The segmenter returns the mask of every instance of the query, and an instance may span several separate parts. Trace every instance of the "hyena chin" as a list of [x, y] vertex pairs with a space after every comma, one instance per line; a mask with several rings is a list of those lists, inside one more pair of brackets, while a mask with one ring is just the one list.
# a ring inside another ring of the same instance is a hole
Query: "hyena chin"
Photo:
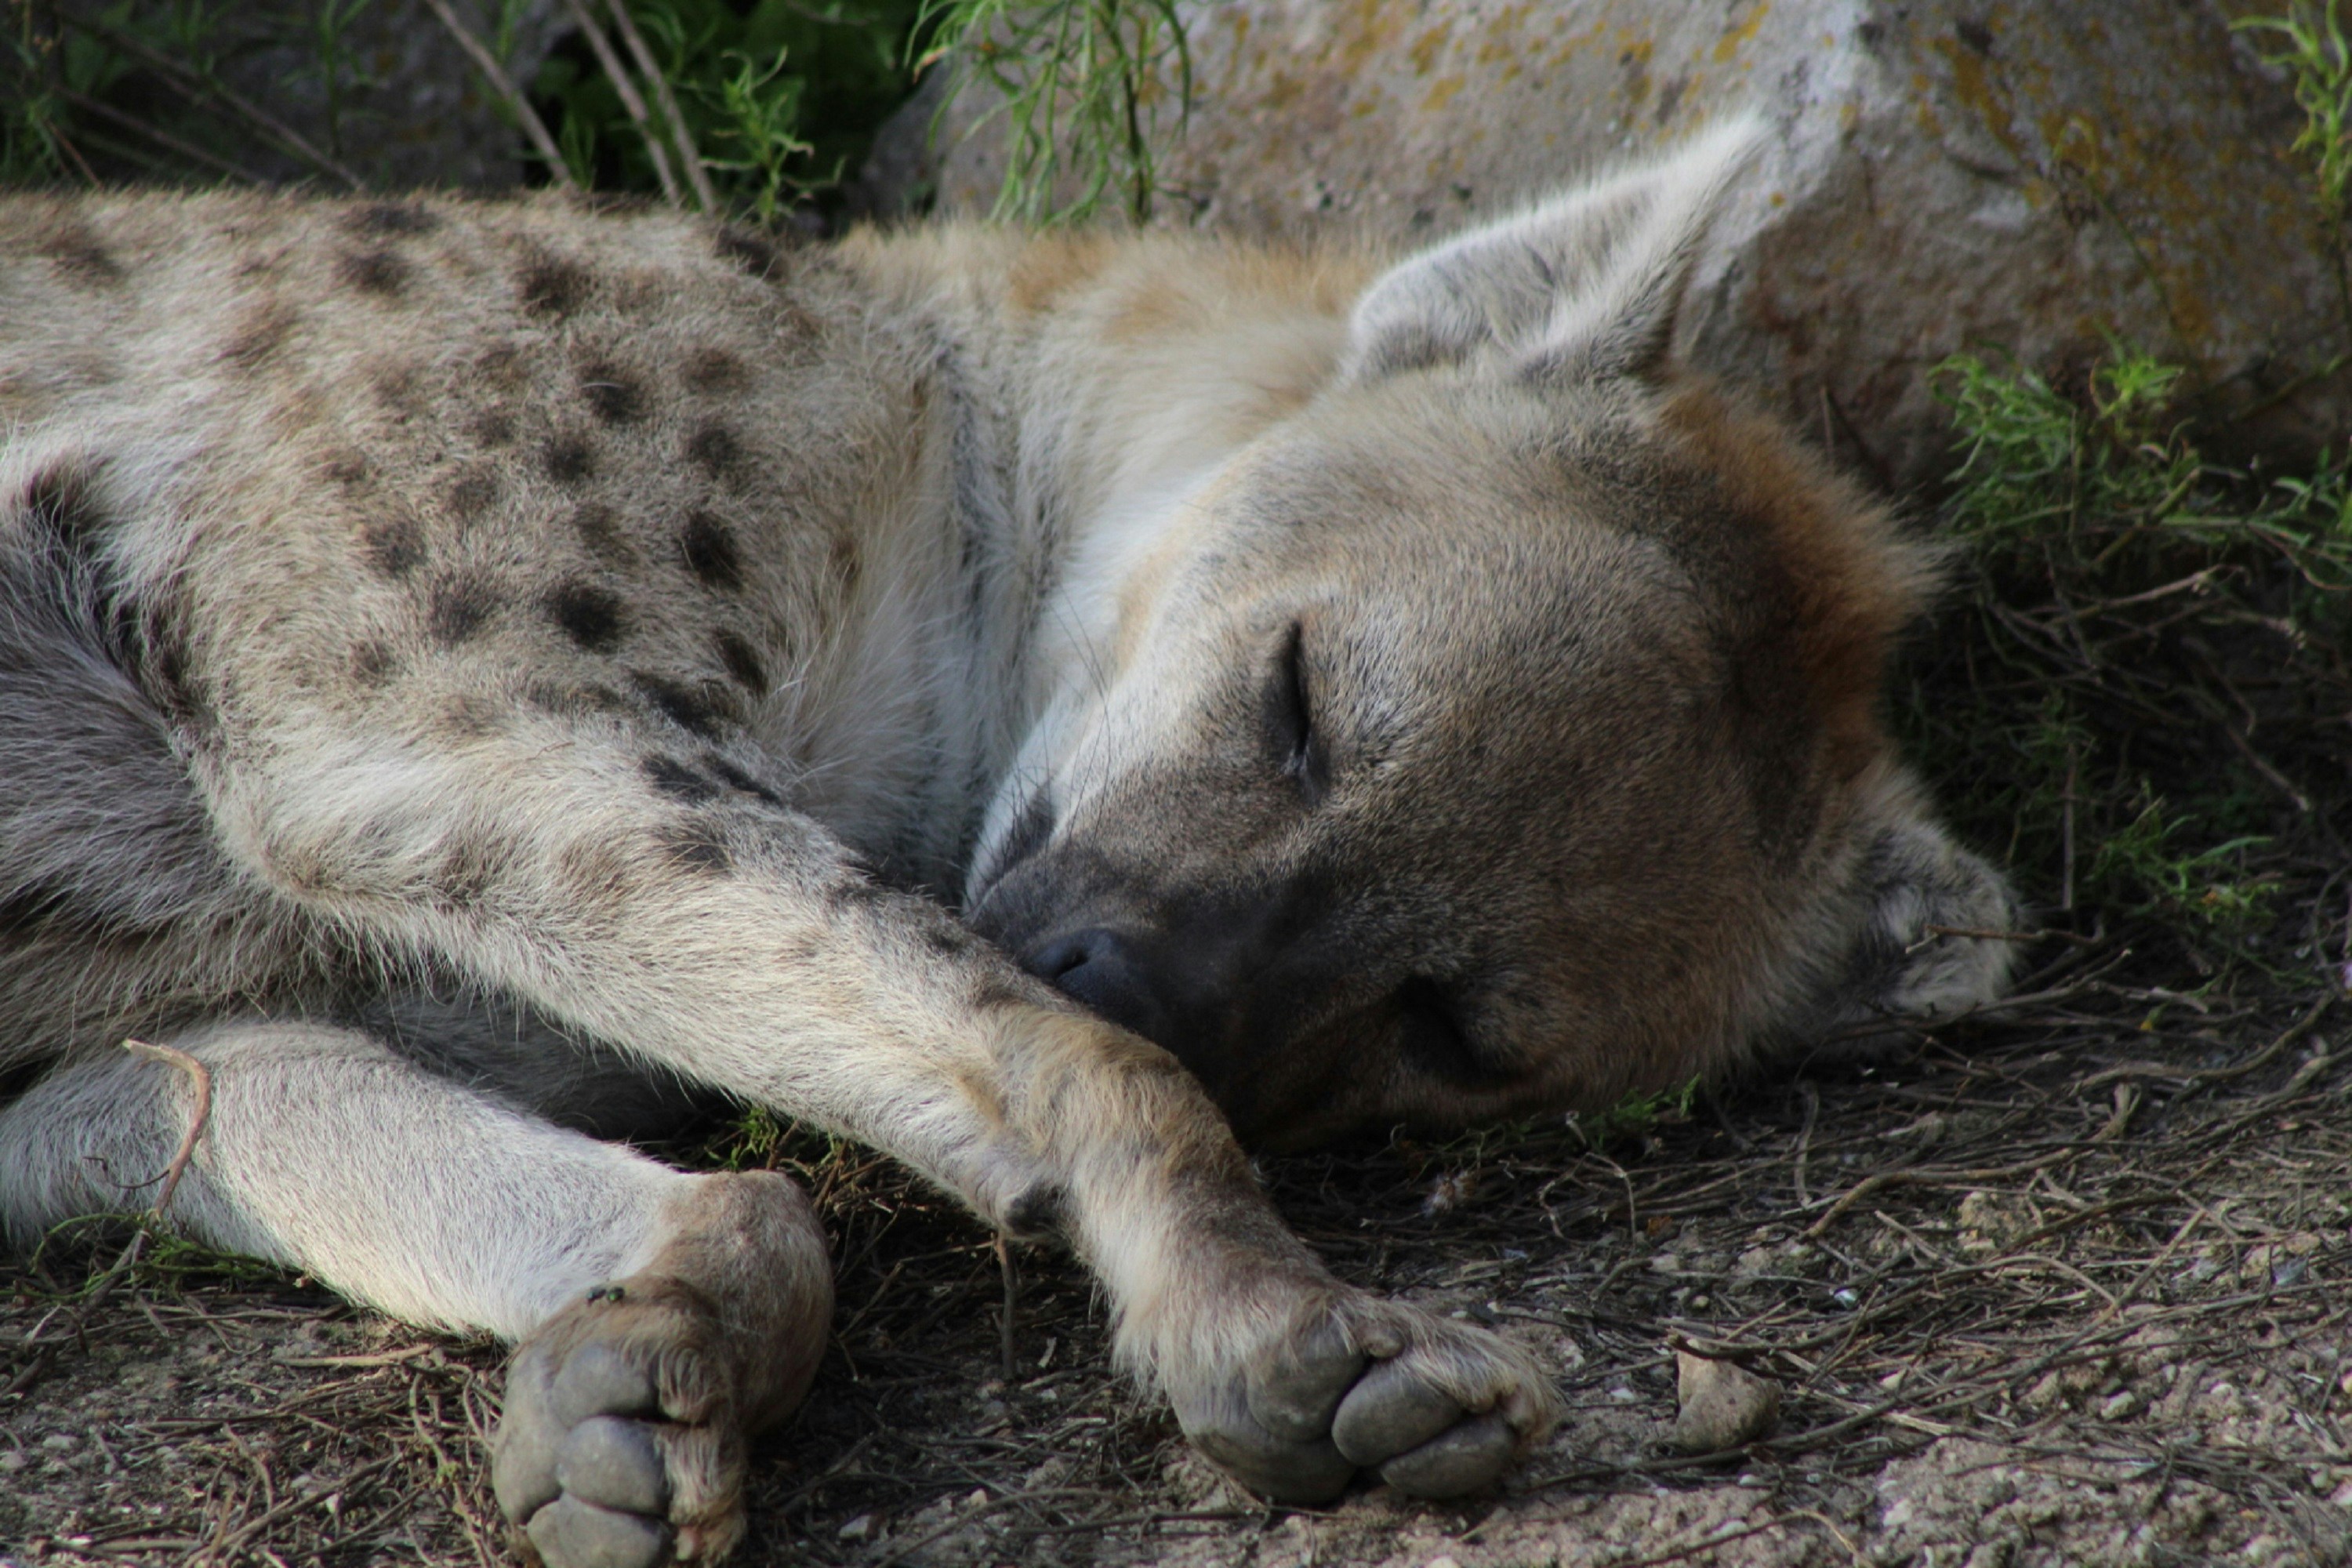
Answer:
[[1775, 1048], [1854, 1049], [1999, 990], [2012, 907], [2000, 878], [1942, 833], [1880, 727], [1881, 667], [1934, 568], [1876, 508], [1675, 363], [1675, 313], [1696, 241], [1758, 135], [1743, 125], [1395, 264], [1160, 237], [1036, 238], [970, 227], [865, 235], [807, 252], [674, 214], [432, 198], [370, 203], [151, 195], [0, 202], [0, 1226], [20, 1245], [66, 1216], [149, 1205], [208, 1081], [211, 1107], [165, 1218], [204, 1242], [278, 1260], [415, 1322], [487, 1330], [517, 1341], [493, 1478], [522, 1551], [562, 1565], [717, 1558], [741, 1534], [745, 1439], [803, 1398], [825, 1339], [831, 1268], [808, 1201], [780, 1174], [680, 1173], [624, 1145], [702, 1092], [769, 1106], [886, 1150], [1008, 1230], [1060, 1235], [1116, 1303], [1118, 1351], [1217, 1464], [1277, 1500], [1328, 1500], [1361, 1471], [1421, 1497], [1484, 1488], [1551, 1429], [1556, 1397], [1524, 1348], [1336, 1280], [1272, 1213], [1237, 1144], [1601, 1102]]

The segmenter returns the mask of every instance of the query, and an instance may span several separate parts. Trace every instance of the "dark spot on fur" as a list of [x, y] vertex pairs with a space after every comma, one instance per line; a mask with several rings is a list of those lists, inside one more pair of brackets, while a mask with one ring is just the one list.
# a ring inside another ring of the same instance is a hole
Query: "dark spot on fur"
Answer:
[[399, 298], [407, 284], [410, 269], [405, 260], [389, 249], [378, 249], [343, 254], [337, 261], [336, 270], [339, 280], [365, 293], [389, 299]]
[[740, 467], [743, 456], [740, 441], [729, 426], [715, 421], [706, 421], [692, 432], [687, 443], [686, 453], [689, 460], [707, 476], [715, 479], [732, 479]]
[[460, 841], [446, 858], [432, 878], [434, 889], [443, 902], [464, 909], [478, 905], [509, 872], [518, 856], [514, 845], [495, 839], [468, 837]]
[[921, 935], [925, 945], [936, 953], [947, 956], [958, 955], [968, 952], [975, 945], [977, 939], [966, 929], [949, 920], [937, 920], [925, 924]]
[[833, 537], [829, 563], [833, 575], [845, 597], [854, 591], [858, 582], [862, 568], [862, 555], [858, 541], [853, 533], [845, 531]]
[[732, 531], [724, 521], [708, 511], [698, 510], [689, 516], [679, 540], [680, 555], [688, 570], [707, 586], [728, 591], [740, 590], [742, 581], [740, 559]]
[[710, 875], [724, 875], [732, 870], [732, 859], [721, 830], [714, 824], [693, 822], [667, 826], [657, 834], [657, 842], [670, 862], [680, 868]]
[[575, 508], [570, 519], [572, 527], [590, 553], [601, 561], [621, 568], [635, 564], [637, 553], [625, 535], [618, 514], [607, 504], [591, 501]]
[[513, 342], [498, 342], [484, 350], [476, 359], [475, 369], [479, 379], [488, 386], [504, 391], [519, 391], [525, 386], [529, 379], [520, 349]]
[[719, 787], [708, 778], [677, 759], [662, 755], [647, 757], [643, 765], [643, 771], [655, 789], [667, 796], [691, 805], [706, 804], [720, 795]]
[[430, 233], [440, 226], [438, 216], [425, 208], [407, 203], [380, 202], [362, 206], [350, 213], [346, 223], [353, 233], [385, 236], [410, 236]]
[[299, 317], [293, 308], [282, 300], [269, 299], [245, 310], [222, 351], [222, 359], [238, 371], [250, 372], [269, 362], [285, 342]]
[[750, 377], [741, 362], [732, 353], [723, 349], [706, 346], [690, 352], [684, 363], [682, 374], [688, 388], [699, 393], [717, 394], [740, 392], [749, 384]]
[[709, 739], [717, 735], [720, 714], [709, 699], [715, 687], [707, 687], [700, 691], [648, 672], [632, 671], [631, 679], [638, 692], [663, 715], [688, 731]]
[[445, 508], [452, 518], [462, 523], [477, 520], [495, 503], [499, 489], [494, 470], [477, 466], [462, 471], [448, 483], [444, 492]]
[[61, 464], [37, 474], [26, 488], [23, 503], [37, 525], [47, 531], [66, 552], [86, 561], [107, 521], [100, 512], [91, 493], [90, 475], [85, 468], [68, 464]]
[[442, 703], [439, 714], [440, 728], [444, 736], [453, 741], [468, 742], [488, 738], [499, 732], [507, 710], [502, 705], [474, 695], [457, 695]]
[[772, 806], [782, 808], [786, 804], [779, 794], [753, 776], [715, 753], [709, 753], [701, 759], [704, 768], [729, 786]]
[[350, 653], [350, 668], [353, 679], [362, 686], [373, 689], [383, 686], [397, 669], [397, 659], [391, 648], [382, 641], [370, 639], [354, 645]]
[[572, 582], [561, 584], [548, 594], [543, 603], [547, 614], [574, 644], [590, 653], [608, 653], [617, 647], [629, 631], [629, 616], [622, 601], [615, 595], [590, 584]]
[[370, 384], [379, 402], [390, 411], [404, 416], [413, 415], [419, 411], [418, 387], [419, 378], [415, 368], [405, 364], [386, 364], [378, 367], [370, 376]]
[[355, 487], [364, 482], [369, 475], [369, 468], [363, 456], [354, 451], [346, 450], [329, 457], [321, 464], [321, 471], [328, 479], [343, 487]]
[[523, 309], [533, 315], [565, 316], [583, 304], [593, 284], [587, 270], [573, 263], [542, 252], [528, 259], [516, 274], [516, 286]]
[[59, 274], [68, 280], [88, 287], [111, 287], [122, 281], [125, 271], [89, 228], [77, 225], [52, 237], [41, 248]]
[[446, 647], [455, 647], [478, 635], [488, 621], [501, 607], [502, 598], [493, 584], [479, 577], [449, 574], [436, 581], [430, 591], [426, 626], [435, 639]]
[[714, 239], [714, 248], [720, 258], [730, 262], [753, 278], [770, 281], [777, 276], [781, 256], [778, 247], [768, 237], [739, 226], [730, 225], [719, 228]]
[[379, 519], [363, 526], [361, 534], [362, 547], [371, 565], [382, 574], [397, 579], [406, 577], [426, 560], [427, 547], [423, 527], [414, 519], [404, 515]]
[[756, 651], [746, 638], [732, 630], [721, 629], [713, 634], [714, 647], [730, 676], [754, 696], [764, 696], [770, 687], [767, 673]]
[[581, 482], [592, 477], [594, 469], [593, 446], [585, 438], [577, 435], [559, 435], [549, 441], [541, 455], [542, 465], [547, 476], [560, 483], [570, 484]]
[[1008, 1234], [1018, 1238], [1034, 1238], [1051, 1234], [1060, 1224], [1063, 1199], [1059, 1188], [1042, 1184], [1024, 1190], [1006, 1209], [1003, 1225]]
[[607, 424], [630, 424], [644, 416], [643, 392], [636, 381], [610, 361], [597, 360], [582, 367], [579, 386], [594, 416]]
[[496, 448], [509, 446], [515, 439], [516, 428], [514, 417], [504, 409], [492, 408], [479, 412], [472, 422], [471, 432], [475, 440], [485, 447]]

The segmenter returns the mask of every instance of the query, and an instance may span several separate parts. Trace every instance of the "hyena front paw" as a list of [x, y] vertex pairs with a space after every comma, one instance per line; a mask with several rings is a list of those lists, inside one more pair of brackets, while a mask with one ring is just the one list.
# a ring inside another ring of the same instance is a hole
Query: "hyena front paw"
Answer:
[[737, 1371], [722, 1346], [712, 1305], [678, 1281], [639, 1276], [599, 1289], [558, 1315], [520, 1346], [509, 1370], [504, 1415], [493, 1445], [492, 1484], [502, 1510], [518, 1530], [520, 1546], [551, 1568], [647, 1568], [674, 1559], [709, 1563], [730, 1552], [741, 1533], [747, 1423], [736, 1399]]
[[1284, 1503], [1318, 1503], [1336, 1498], [1359, 1468], [1370, 1469], [1397, 1490], [1431, 1500], [1462, 1495], [1488, 1486], [1555, 1425], [1559, 1404], [1548, 1379], [1531, 1356], [1495, 1334], [1398, 1304], [1350, 1294], [1309, 1306], [1229, 1367], [1195, 1375], [1173, 1393], [1179, 1421], [1196, 1447], [1254, 1489]]

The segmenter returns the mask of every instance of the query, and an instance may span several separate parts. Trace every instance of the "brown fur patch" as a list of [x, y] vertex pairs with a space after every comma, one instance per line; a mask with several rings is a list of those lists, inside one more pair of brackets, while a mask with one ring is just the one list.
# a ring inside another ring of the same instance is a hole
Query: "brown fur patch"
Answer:
[[730, 394], [745, 390], [750, 384], [750, 374], [740, 359], [728, 351], [713, 346], [705, 346], [693, 351], [687, 356], [682, 368], [682, 379], [691, 391], [705, 394]]
[[406, 577], [427, 560], [428, 549], [424, 529], [416, 520], [403, 514], [376, 519], [362, 526], [359, 541], [369, 564], [381, 574], [396, 579]]
[[367, 689], [379, 689], [388, 683], [398, 669], [397, 657], [386, 644], [379, 640], [370, 639], [353, 645], [349, 655], [349, 668], [355, 682]]
[[461, 909], [476, 907], [511, 870], [520, 855], [515, 845], [491, 836], [464, 837], [447, 855], [431, 876], [433, 892], [443, 903]]
[[579, 374], [580, 389], [593, 414], [603, 423], [616, 425], [635, 423], [646, 413], [643, 391], [637, 380], [611, 360], [597, 359], [582, 365]]
[[585, 268], [545, 251], [533, 249], [515, 272], [514, 281], [520, 303], [528, 314], [560, 317], [574, 312], [586, 303], [593, 290], [593, 279]]
[[493, 584], [479, 576], [454, 574], [438, 578], [430, 588], [426, 627], [435, 639], [446, 647], [455, 647], [475, 637], [504, 605], [504, 596]]
[[782, 275], [781, 249], [771, 238], [741, 226], [730, 225], [720, 227], [714, 237], [713, 248], [719, 258], [734, 265], [751, 277], [766, 281], [780, 281]]
[[723, 876], [731, 873], [734, 862], [722, 831], [714, 824], [696, 821], [667, 826], [656, 832], [656, 843], [670, 864], [679, 868], [705, 875]]
[[469, 433], [477, 443], [487, 448], [499, 448], [511, 445], [516, 434], [516, 424], [513, 416], [502, 408], [489, 408], [478, 412], [470, 421]]
[[1885, 513], [1773, 426], [1742, 412], [1706, 385], [1680, 388], [1664, 407], [1664, 422], [1717, 484], [1724, 500], [1770, 548], [1790, 592], [1795, 662], [1822, 720], [1832, 776], [1846, 784], [1884, 755], [1887, 743], [1875, 708], [1895, 637], [1916, 612], [1931, 578], [1924, 552], [1897, 548]]
[[698, 510], [689, 516], [679, 538], [680, 558], [688, 572], [706, 586], [732, 593], [742, 586], [741, 559], [733, 531], [724, 521], [707, 511]]
[[496, 503], [499, 489], [497, 472], [487, 466], [471, 466], [457, 473], [443, 489], [444, 507], [449, 516], [461, 524], [476, 521]]
[[593, 445], [585, 437], [573, 433], [558, 435], [549, 440], [541, 453], [541, 468], [549, 478], [562, 484], [576, 484], [592, 478], [596, 468]]
[[738, 477], [743, 458], [741, 444], [732, 430], [722, 423], [713, 420], [699, 424], [688, 437], [685, 455], [695, 467], [712, 479], [730, 480]]
[[352, 233], [366, 236], [413, 236], [429, 233], [440, 226], [439, 216], [414, 203], [376, 202], [352, 209], [346, 216], [345, 225]]
[[291, 303], [278, 297], [267, 297], [241, 310], [232, 333], [221, 351], [221, 359], [237, 371], [248, 374], [274, 359], [300, 318]]
[[714, 694], [723, 695], [723, 689], [712, 682], [695, 688], [649, 671], [630, 671], [631, 682], [649, 704], [682, 729], [705, 739], [716, 738], [723, 716], [722, 704], [714, 699]]
[[404, 291], [410, 277], [409, 264], [391, 249], [381, 248], [347, 253], [338, 258], [335, 269], [338, 281], [366, 294], [387, 300], [398, 299]]
[[631, 620], [625, 604], [614, 594], [590, 584], [573, 582], [557, 585], [543, 600], [544, 612], [571, 640], [583, 650], [600, 654], [612, 652], [627, 637]]
[[714, 649], [730, 677], [755, 697], [764, 696], [769, 689], [769, 677], [757, 651], [746, 638], [731, 629], [721, 628], [711, 635]]
[[77, 223], [61, 227], [40, 246], [41, 252], [52, 263], [58, 275], [68, 281], [87, 288], [111, 288], [123, 282], [126, 270], [87, 226]]
[[691, 767], [673, 757], [656, 754], [646, 759], [641, 768], [647, 780], [657, 792], [671, 799], [692, 805], [706, 804], [718, 798], [720, 793], [719, 785]]
[[625, 570], [636, 563], [638, 553], [625, 531], [623, 521], [612, 506], [599, 501], [586, 501], [572, 510], [569, 521], [584, 547], [597, 561]]

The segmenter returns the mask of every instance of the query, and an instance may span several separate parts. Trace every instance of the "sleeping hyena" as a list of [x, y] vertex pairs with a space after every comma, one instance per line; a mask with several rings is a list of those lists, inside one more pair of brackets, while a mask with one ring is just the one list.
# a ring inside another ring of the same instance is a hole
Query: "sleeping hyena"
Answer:
[[1236, 1143], [1611, 1101], [1778, 1043], [1847, 1039], [1993, 994], [2004, 975], [2002, 883], [1936, 826], [1877, 719], [1883, 663], [1932, 565], [1873, 505], [1677, 366], [1669, 345], [1689, 251], [1753, 133], [1734, 131], [1396, 264], [1181, 239], [920, 230], [797, 253], [686, 216], [576, 205], [139, 195], [0, 205], [0, 1218], [20, 1244], [67, 1215], [145, 1205], [193, 1115], [192, 1072], [116, 1048], [136, 1034], [201, 1063], [215, 1099], [169, 1221], [211, 1244], [283, 1261], [413, 1322], [485, 1330], [518, 1341], [493, 1479], [531, 1549], [566, 1564], [716, 1557], [738, 1537], [745, 1437], [801, 1398], [826, 1334], [830, 1269], [806, 1199], [780, 1175], [679, 1173], [614, 1142], [673, 1110], [680, 1081], [828, 1126], [894, 1154], [1008, 1231], [1065, 1237], [1115, 1302], [1119, 1349], [1213, 1460], [1276, 1499], [1328, 1499], [1360, 1469], [1425, 1497], [1482, 1487], [1549, 1427], [1543, 1373], [1508, 1342], [1339, 1282], [1282, 1227]]

